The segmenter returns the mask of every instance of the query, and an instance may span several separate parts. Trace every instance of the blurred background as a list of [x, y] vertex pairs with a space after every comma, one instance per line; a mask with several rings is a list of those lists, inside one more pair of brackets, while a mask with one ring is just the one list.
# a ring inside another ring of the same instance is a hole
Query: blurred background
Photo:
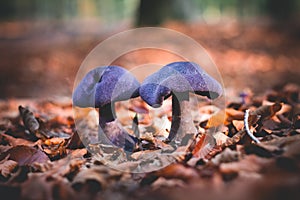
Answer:
[[[0, 98], [49, 98], [59, 96], [71, 96], [75, 77], [78, 69], [87, 54], [100, 42], [116, 33], [136, 27], [153, 26], [165, 27], [184, 33], [197, 41], [205, 48], [220, 70], [226, 88], [241, 91], [249, 86], [255, 92], [262, 92], [274, 87], [280, 87], [289, 82], [300, 84], [300, 22], [300, 0], [255, 0], [251, 1], [241, 0], [133, 0], [7, 0], [1, 0], [0, 7]], [[155, 59], [162, 52], [143, 51], [125, 55], [116, 62], [127, 68]]]

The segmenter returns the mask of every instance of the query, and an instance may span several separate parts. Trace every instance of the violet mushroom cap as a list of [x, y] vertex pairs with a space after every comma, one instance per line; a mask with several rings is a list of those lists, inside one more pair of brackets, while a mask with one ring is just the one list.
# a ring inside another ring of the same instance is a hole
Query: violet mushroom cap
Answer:
[[[139, 96], [139, 88], [140, 84], [132, 74], [128, 71], [121, 67], [117, 66], [101, 66], [103, 67], [98, 67], [88, 72], [78, 85], [73, 93], [73, 105], [80, 107], [92, 107], [99, 108], [99, 124], [102, 129], [109, 140], [114, 144], [119, 147], [121, 147], [128, 151], [132, 151], [134, 147], [137, 142], [137, 138], [130, 135], [124, 130], [115, 123], [115, 113], [114, 104], [116, 101], [120, 101], [127, 100]], [[99, 137], [101, 136], [100, 133], [100, 128], [99, 130]]]
[[163, 67], [158, 71], [146, 78], [142, 84], [139, 90], [140, 95], [143, 100], [147, 102], [150, 106], [155, 107], [160, 107], [162, 104], [164, 99], [168, 98], [171, 94], [171, 92], [185, 92], [189, 91], [199, 95], [206, 96], [211, 99], [214, 99], [218, 97], [222, 94], [222, 87], [219, 82], [206, 73], [200, 66], [195, 63], [191, 62], [173, 62]]
[[[173, 62], [163, 67], [158, 71], [147, 77], [141, 85], [139, 91], [141, 98], [152, 107], [160, 107], [165, 99], [172, 95], [174, 97], [174, 96], [179, 100], [176, 102], [183, 100], [180, 96], [182, 96], [188, 100], [188, 93], [192, 92], [199, 95], [205, 96], [211, 99], [214, 99], [218, 97], [222, 94], [222, 87], [219, 82], [206, 73], [200, 66], [195, 63], [191, 62]], [[172, 102], [172, 125], [169, 137], [170, 140], [174, 138], [174, 133], [172, 133], [172, 127], [175, 126], [173, 119], [175, 113], [180, 117], [180, 112], [174, 110], [181, 109], [175, 107], [174, 102]], [[176, 105], [179, 106], [179, 103]]]
[[139, 88], [140, 84], [132, 74], [123, 68], [118, 66], [101, 66], [103, 67], [98, 67], [88, 72], [82, 80], [78, 85], [73, 94], [73, 105], [80, 107], [93, 107], [98, 108], [112, 102], [127, 100], [139, 96]]

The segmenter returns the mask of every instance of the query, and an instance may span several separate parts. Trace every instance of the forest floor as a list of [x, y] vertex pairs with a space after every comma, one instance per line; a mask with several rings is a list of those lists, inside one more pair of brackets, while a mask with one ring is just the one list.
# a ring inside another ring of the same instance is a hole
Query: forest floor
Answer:
[[[183, 155], [174, 157], [175, 163], [157, 171], [137, 174], [129, 172], [143, 164], [136, 157], [143, 156], [144, 152], [138, 152], [129, 158], [120, 152], [117, 156], [123, 167], [123, 172], [107, 167], [103, 161], [96, 158], [84, 147], [77, 134], [73, 116], [71, 97], [76, 72], [87, 53], [108, 35], [84, 37], [80, 34], [70, 34], [67, 30], [55, 29], [55, 25], [48, 26], [40, 25], [33, 31], [30, 24], [15, 23], [2, 24], [0, 34], [0, 95], [1, 99], [0, 106], [0, 194], [8, 199], [165, 199], [217, 199], [300, 199], [300, 173], [300, 52], [299, 29], [290, 29], [266, 25], [241, 24], [235, 23], [219, 25], [169, 23], [164, 26], [188, 35], [203, 45], [215, 62], [222, 76], [226, 92], [226, 108], [215, 114], [211, 106], [203, 102], [197, 113], [206, 117], [195, 121], [195, 125], [202, 131], [186, 148]], [[136, 64], [155, 59], [156, 54], [150, 53], [143, 56], [132, 56], [142, 60], [136, 60], [126, 57], [117, 61], [129, 69]], [[207, 152], [201, 152], [204, 137], [210, 137], [208, 128], [217, 127], [217, 134], [213, 135], [216, 145]], [[245, 111], [250, 109], [249, 127], [260, 142], [256, 144], [244, 131]], [[161, 149], [167, 147], [155, 137], [146, 141], [156, 148]], [[149, 108], [140, 102], [133, 105], [142, 107], [132, 109], [144, 116], [143, 111]], [[171, 111], [166, 108], [166, 112], [154, 117], [159, 118], [164, 114], [169, 116]], [[132, 119], [122, 119], [129, 123]]]

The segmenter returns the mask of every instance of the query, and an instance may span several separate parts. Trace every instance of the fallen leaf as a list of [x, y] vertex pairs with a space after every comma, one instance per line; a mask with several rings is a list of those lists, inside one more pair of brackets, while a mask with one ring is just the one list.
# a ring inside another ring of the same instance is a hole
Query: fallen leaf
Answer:
[[262, 128], [264, 128], [270, 130], [278, 130], [280, 125], [281, 124], [277, 122], [272, 119], [266, 119], [268, 120], [264, 120], [262, 123]]
[[[274, 116], [277, 112], [281, 110], [282, 106], [282, 104], [280, 103], [275, 103], [271, 105], [264, 105], [251, 112], [250, 111], [250, 115], [256, 115], [260, 116], [259, 122], [264, 120], [269, 119]], [[250, 122], [249, 122], [250, 125], [254, 124]]]
[[292, 121], [291, 121], [286, 117], [282, 114], [278, 114], [276, 115], [279, 120], [281, 124], [280, 125], [281, 127], [288, 128], [292, 127], [293, 124]]
[[236, 129], [237, 131], [241, 131], [244, 127], [244, 122], [242, 121], [237, 120], [233, 120], [232, 123], [232, 124]]
[[172, 179], [172, 180], [161, 177], [160, 177], [153, 183], [152, 182], [151, 188], [152, 186], [153, 190], [156, 190], [161, 189], [165, 187], [166, 188], [174, 188], [183, 187], [187, 184], [184, 183], [184, 181], [176, 179]]
[[0, 133], [0, 139], [2, 142], [1, 141], [2, 145], [5, 140], [5, 143], [9, 144], [9, 145], [14, 147], [15, 146], [21, 145], [28, 146], [34, 146], [35, 144], [34, 142], [20, 138], [16, 138], [12, 136], [8, 135], [4, 133]]
[[30, 132], [31, 133], [35, 135], [38, 130], [40, 126], [38, 121], [35, 117], [33, 113], [27, 108], [25, 108], [21, 106], [19, 106], [19, 109], [20, 115], [22, 118], [24, 125]]
[[95, 166], [95, 168], [83, 170], [81, 171], [77, 174], [72, 182], [72, 186], [76, 191], [81, 192], [95, 193], [106, 188], [107, 186], [107, 181], [105, 178], [105, 174], [103, 174], [103, 169], [98, 167], [97, 169]]
[[21, 199], [63, 199], [61, 200], [73, 199], [76, 197], [74, 192], [64, 178], [54, 178], [50, 176], [46, 176], [40, 173], [30, 173], [27, 180], [23, 183], [22, 184], [22, 188]]
[[54, 160], [59, 159], [65, 156], [66, 156], [67, 153], [66, 150], [68, 142], [69, 141], [63, 138], [51, 138], [49, 139], [43, 140], [41, 146], [42, 150], [49, 156], [51, 160]]
[[221, 165], [219, 164], [224, 163], [237, 162], [239, 160], [240, 154], [239, 152], [232, 150], [228, 148], [224, 148], [226, 149], [221, 153], [217, 155], [212, 159], [211, 158], [211, 162], [215, 164], [216, 165]]
[[292, 158], [296, 158], [299, 159], [300, 157], [300, 139], [296, 138], [298, 139], [290, 143], [287, 144], [289, 145], [284, 146], [283, 151], [285, 152], [281, 155], [283, 156]]
[[291, 83], [290, 83], [286, 85], [285, 85], [283, 89], [284, 96], [287, 98], [288, 102], [292, 103], [297, 102], [299, 102], [299, 92], [300, 90], [299, 85]]
[[194, 168], [189, 167], [185, 167], [184, 165], [174, 163], [176, 164], [172, 164], [156, 172], [155, 171], [155, 175], [159, 177], [163, 177], [167, 179], [180, 179], [184, 181], [190, 181], [194, 179], [197, 179], [199, 176], [197, 172]]
[[296, 114], [293, 118], [293, 127], [296, 129], [300, 129], [300, 113]]
[[70, 140], [69, 139], [69, 143], [68, 143], [67, 147], [71, 149], [82, 148], [84, 147], [84, 143], [83, 145], [82, 141], [77, 132], [73, 132], [73, 133]]
[[233, 120], [243, 120], [244, 118], [244, 112], [236, 110], [232, 108], [226, 108], [225, 110], [221, 110], [212, 116], [208, 121], [205, 128], [209, 128], [218, 126], [223, 124], [226, 125], [230, 124]]
[[11, 148], [7, 151], [0, 155], [0, 159], [1, 161], [4, 157], [8, 156], [8, 159], [16, 161], [20, 166], [27, 165], [31, 166], [32, 164], [36, 162], [39, 163], [44, 163], [49, 161], [49, 159], [47, 155], [43, 152], [40, 150], [33, 147], [21, 145], [20, 146], [16, 146]]
[[204, 158], [213, 148], [216, 144], [214, 137], [209, 134], [203, 134], [200, 138], [198, 142], [197, 141], [194, 147], [189, 147], [193, 149], [192, 151], [192, 155], [197, 158]]
[[272, 165], [274, 161], [265, 158], [261, 158], [255, 155], [250, 155], [246, 156], [241, 160], [239, 162], [235, 162], [221, 163], [219, 167], [221, 173], [230, 173], [235, 172], [239, 173], [244, 172], [260, 172], [263, 168], [267, 168], [266, 169], [271, 165]]
[[4, 178], [8, 178], [18, 166], [18, 163], [12, 160], [4, 160], [4, 162], [1, 161], [0, 164], [0, 173]]
[[226, 125], [228, 123], [226, 119], [227, 119], [226, 112], [224, 110], [220, 110], [220, 111], [210, 117], [207, 122], [204, 128], [208, 129], [209, 128], [216, 127], [224, 124]]
[[12, 147], [8, 145], [0, 145], [0, 154], [4, 153], [5, 152]]

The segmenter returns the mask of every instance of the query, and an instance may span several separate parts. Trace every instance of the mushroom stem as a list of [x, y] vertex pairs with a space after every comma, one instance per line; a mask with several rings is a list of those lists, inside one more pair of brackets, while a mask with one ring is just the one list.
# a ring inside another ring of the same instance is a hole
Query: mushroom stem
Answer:
[[129, 135], [122, 127], [116, 119], [115, 108], [114, 102], [105, 105], [99, 108], [99, 124], [100, 128], [98, 133], [99, 141], [106, 144], [115, 145], [119, 147], [124, 148], [125, 151], [129, 151], [132, 152], [135, 148], [136, 144], [139, 140], [133, 136]]
[[102, 128], [105, 127], [106, 123], [114, 121], [115, 119], [116, 114], [115, 113], [115, 106], [114, 102], [106, 104], [105, 105], [100, 107], [99, 110], [99, 124]]
[[176, 144], [180, 144], [183, 138], [186, 134], [196, 134], [197, 132], [192, 118], [191, 113], [189, 98], [189, 92], [184, 92], [180, 93], [173, 93], [172, 96], [172, 120], [170, 133], [168, 138], [169, 142], [175, 138], [175, 142]]

